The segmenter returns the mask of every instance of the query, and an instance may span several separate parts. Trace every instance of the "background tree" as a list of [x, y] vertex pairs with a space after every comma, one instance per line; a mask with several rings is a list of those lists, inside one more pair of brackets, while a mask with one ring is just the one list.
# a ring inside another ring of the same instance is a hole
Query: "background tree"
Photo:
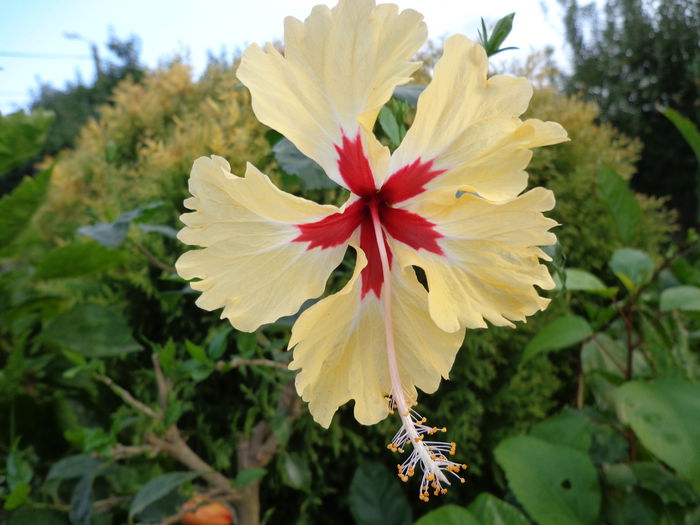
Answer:
[[658, 110], [658, 106], [672, 107], [696, 123], [700, 121], [700, 3], [696, 0], [607, 0], [602, 13], [594, 4], [582, 5], [576, 0], [559, 0], [565, 11], [564, 19], [567, 40], [572, 52], [573, 73], [567, 80], [567, 91], [581, 94], [600, 105], [600, 120], [611, 123], [629, 136], [640, 138], [644, 145], [641, 157], [637, 164], [638, 172], [631, 183], [637, 190], [660, 196], [669, 195], [673, 206], [680, 211], [682, 225], [689, 226], [696, 222], [698, 206], [695, 189], [698, 167], [690, 148], [673, 126]]
[[58, 89], [48, 84], [41, 84], [33, 97], [30, 107], [34, 113], [37, 109], [51, 111], [55, 117], [47, 132], [44, 144], [40, 151], [0, 177], [0, 195], [8, 193], [20, 182], [22, 177], [35, 171], [33, 167], [38, 160], [46, 156], [55, 156], [59, 151], [73, 146], [81, 129], [91, 117], [98, 118], [98, 107], [109, 102], [114, 89], [123, 79], [130, 78], [136, 82], [142, 81], [146, 69], [139, 63], [140, 43], [135, 35], [121, 41], [116, 35], [111, 35], [107, 44], [111, 56], [107, 58], [100, 56], [96, 45], [92, 43], [92, 55], [96, 73], [94, 79], [88, 83], [79, 78], [62, 89]]

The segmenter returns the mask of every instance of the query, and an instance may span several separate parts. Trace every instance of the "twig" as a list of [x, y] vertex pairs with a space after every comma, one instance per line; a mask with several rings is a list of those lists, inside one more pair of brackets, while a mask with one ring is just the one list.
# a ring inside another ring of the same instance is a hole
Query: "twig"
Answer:
[[132, 394], [125, 389], [114, 382], [110, 377], [97, 374], [94, 377], [106, 385], [127, 404], [135, 408], [146, 415], [157, 420], [161, 420], [163, 416], [135, 398]]
[[170, 273], [177, 273], [175, 267], [161, 261], [147, 249], [138, 243], [134, 241], [132, 243], [141, 254], [145, 256], [149, 263], [154, 266]]
[[243, 366], [263, 366], [288, 371], [288, 362], [284, 361], [276, 361], [262, 358], [250, 359], [236, 357], [228, 361], [218, 361], [216, 364], [216, 370], [222, 370], [227, 366], [232, 369]]
[[[254, 427], [250, 437], [240, 440], [237, 448], [238, 468], [239, 472], [251, 468], [266, 466], [274, 456], [280, 445], [279, 441], [270, 424], [266, 421], [261, 421]], [[241, 489], [243, 496], [243, 501], [237, 504], [238, 516], [242, 525], [258, 525], [260, 521], [260, 481], [258, 480], [247, 485]], [[277, 416], [286, 417], [290, 422], [297, 418], [301, 410], [301, 406], [299, 398], [295, 392], [293, 379], [291, 379], [283, 386], [277, 406]]]
[[[94, 508], [99, 512], [103, 512], [121, 504], [131, 501], [132, 496], [113, 496], [104, 499], [95, 501], [93, 504]], [[56, 510], [63, 512], [69, 512], [71, 509], [71, 505], [56, 503], [49, 503], [45, 504], [41, 503], [33, 503], [33, 507]]]
[[162, 412], [167, 414], [168, 402], [168, 394], [171, 386], [164, 376], [160, 363], [158, 354], [154, 353], [151, 355], [153, 363], [161, 408]]
[[230, 495], [231, 500], [239, 502], [241, 498], [236, 489], [231, 486], [231, 482], [224, 476], [208, 464], [189, 447], [182, 437], [178, 429], [174, 425], [166, 431], [164, 438], [160, 438], [154, 435], [147, 435], [146, 438], [150, 443], [166, 453], [199, 475], [213, 487]]
[[124, 445], [117, 443], [116, 445], [110, 448], [107, 454], [96, 454], [97, 457], [107, 456], [115, 460], [120, 460], [144, 454], [149, 454], [154, 457], [160, 451], [152, 445], [142, 445], [138, 446], [130, 445]]

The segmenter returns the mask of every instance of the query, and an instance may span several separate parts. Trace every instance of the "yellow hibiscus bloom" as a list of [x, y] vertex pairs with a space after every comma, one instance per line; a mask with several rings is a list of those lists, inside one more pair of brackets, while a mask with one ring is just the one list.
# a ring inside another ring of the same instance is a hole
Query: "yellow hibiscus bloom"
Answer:
[[[428, 37], [420, 13], [369, 0], [341, 0], [334, 9], [317, 5], [305, 21], [286, 18], [284, 55], [268, 44], [264, 49], [252, 44], [244, 53], [237, 75], [251, 93], [253, 109], [261, 122], [283, 134], [352, 195], [342, 207], [321, 205], [276, 189], [268, 177], [249, 164], [243, 178], [231, 173], [228, 163], [218, 156], [195, 161], [189, 183], [190, 194], [179, 239], [203, 248], [187, 252], [176, 262], [178, 273], [202, 293], [196, 303], [207, 311], [223, 308], [222, 317], [244, 332], [297, 312], [304, 301], [322, 295], [329, 277], [351, 245], [358, 254], [354, 275], [341, 291], [321, 300], [303, 312], [294, 325], [289, 347], [293, 352], [292, 370], [297, 370], [296, 387], [317, 422], [327, 428], [337, 408], [352, 399], [358, 422], [373, 425], [397, 407], [403, 425], [388, 448], [399, 450], [410, 441], [414, 450], [398, 471], [403, 480], [422, 468], [421, 498], [444, 491], [445, 472], [458, 472], [461, 466], [446, 459], [455, 445], [422, 440], [437, 430], [411, 409], [419, 389], [430, 394], [449, 373], [466, 328], [511, 325], [546, 307], [535, 286], [548, 290], [555, 285], [541, 259], [548, 259], [540, 247], [556, 242], [549, 229], [557, 224], [541, 214], [555, 206], [552, 192], [539, 187], [524, 193], [531, 148], [567, 141], [566, 131], [557, 123], [520, 119], [533, 93], [526, 79], [498, 75], [487, 78], [487, 57], [483, 48], [460, 34], [447, 39], [432, 81], [419, 98], [415, 120], [393, 155], [371, 133], [380, 108], [390, 99], [395, 87], [408, 82], [420, 63], [410, 60]], [[417, 281], [412, 265], [424, 269], [428, 290]]]

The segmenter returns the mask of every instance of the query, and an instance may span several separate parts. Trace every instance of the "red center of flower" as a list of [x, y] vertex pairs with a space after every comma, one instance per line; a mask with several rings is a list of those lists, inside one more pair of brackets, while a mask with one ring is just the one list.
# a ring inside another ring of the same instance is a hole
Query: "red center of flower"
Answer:
[[296, 225], [301, 233], [293, 240], [297, 242], [309, 242], [308, 249], [320, 248], [325, 249], [345, 243], [359, 226], [360, 232], [359, 237], [360, 247], [367, 256], [368, 262], [361, 275], [362, 283], [362, 298], [371, 291], [380, 298], [383, 280], [381, 262], [371, 216], [371, 209], [376, 209], [384, 232], [384, 239], [390, 266], [393, 258], [387, 239], [387, 235], [417, 250], [421, 248], [437, 254], [444, 254], [437, 241], [442, 235], [436, 231], [433, 223], [417, 214], [393, 206], [425, 191], [424, 185], [444, 171], [432, 169], [433, 161], [422, 162], [420, 158], [392, 174], [380, 189], [376, 188], [369, 161], [363, 149], [359, 132], [353, 141], [343, 135], [342, 147], [337, 145], [339, 172], [352, 193], [360, 198], [341, 211], [316, 222]]

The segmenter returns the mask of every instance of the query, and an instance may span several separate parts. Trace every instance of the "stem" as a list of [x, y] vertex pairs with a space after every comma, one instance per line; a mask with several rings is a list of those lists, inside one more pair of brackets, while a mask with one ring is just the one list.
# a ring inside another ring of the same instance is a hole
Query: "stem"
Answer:
[[93, 377], [106, 385], [119, 397], [126, 403], [146, 415], [154, 419], [160, 420], [164, 417], [161, 414], [157, 413], [149, 407], [137, 399], [128, 391], [114, 382], [110, 377], [97, 374]]

